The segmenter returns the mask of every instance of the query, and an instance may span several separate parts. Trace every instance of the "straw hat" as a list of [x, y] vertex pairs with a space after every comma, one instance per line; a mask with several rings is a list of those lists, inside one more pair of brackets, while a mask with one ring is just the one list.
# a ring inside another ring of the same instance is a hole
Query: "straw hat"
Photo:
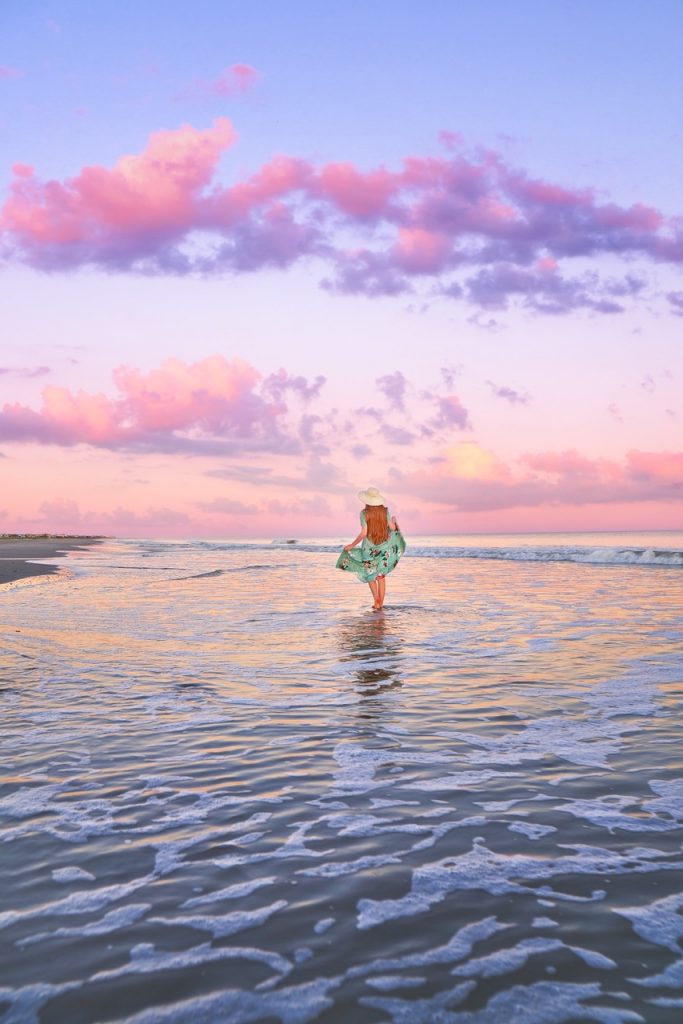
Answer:
[[363, 503], [370, 506], [386, 506], [387, 502], [376, 487], [368, 487], [367, 490], [358, 492], [358, 499]]

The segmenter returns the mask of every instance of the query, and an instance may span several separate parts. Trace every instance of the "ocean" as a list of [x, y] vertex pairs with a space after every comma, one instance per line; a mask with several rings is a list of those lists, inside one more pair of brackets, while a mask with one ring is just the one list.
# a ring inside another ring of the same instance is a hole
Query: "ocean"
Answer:
[[683, 533], [416, 537], [388, 582], [386, 609], [372, 613], [369, 588], [333, 568], [342, 540], [281, 538], [270, 541], [111, 541], [68, 555], [61, 573], [1, 587], [0, 1020], [3, 1024], [174, 1024], [263, 1022], [341, 1024], [557, 1024], [584, 1021], [679, 1024], [683, 1017]]

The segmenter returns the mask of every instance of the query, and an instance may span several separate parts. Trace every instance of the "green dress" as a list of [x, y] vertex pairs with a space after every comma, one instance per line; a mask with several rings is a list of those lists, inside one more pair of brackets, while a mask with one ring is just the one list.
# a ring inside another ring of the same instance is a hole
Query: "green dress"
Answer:
[[[368, 537], [363, 538], [360, 548], [356, 548], [349, 551], [342, 551], [336, 563], [336, 568], [354, 573], [363, 582], [368, 583], [375, 580], [378, 576], [385, 576], [394, 569], [406, 547], [406, 543], [400, 531], [389, 531], [388, 539], [384, 542], [375, 545]], [[365, 510], [361, 510], [360, 521], [362, 526], [366, 526]], [[391, 513], [387, 509], [387, 522], [391, 521]]]

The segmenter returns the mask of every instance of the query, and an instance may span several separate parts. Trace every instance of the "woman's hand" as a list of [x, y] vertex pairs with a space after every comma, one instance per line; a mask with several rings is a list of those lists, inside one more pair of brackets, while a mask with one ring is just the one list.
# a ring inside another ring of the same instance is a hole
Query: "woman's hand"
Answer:
[[348, 543], [350, 544], [345, 545], [343, 549], [343, 550], [347, 552], [351, 550], [352, 549], [354, 545], [352, 543]]

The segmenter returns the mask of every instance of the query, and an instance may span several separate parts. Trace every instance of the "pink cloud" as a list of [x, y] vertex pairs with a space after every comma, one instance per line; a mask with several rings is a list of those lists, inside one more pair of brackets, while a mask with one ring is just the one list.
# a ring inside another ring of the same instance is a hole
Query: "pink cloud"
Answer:
[[497, 385], [491, 380], [485, 381], [495, 396], [504, 400], [512, 404], [528, 404], [530, 399], [529, 395], [506, 385]]
[[18, 68], [5, 65], [0, 65], [0, 80], [5, 79], [5, 80], [17, 78], [23, 76], [24, 72]]
[[[391, 296], [413, 291], [427, 280], [437, 294], [484, 309], [506, 309], [511, 301], [539, 313], [563, 314], [578, 309], [607, 314], [619, 312], [647, 287], [642, 277], [631, 273], [603, 280], [595, 271], [568, 274], [565, 265], [575, 257], [590, 258], [604, 255], [680, 263], [683, 259], [681, 222], [639, 201], [628, 206], [600, 202], [595, 188], [573, 189], [556, 182], [534, 179], [492, 150], [468, 159], [449, 136], [446, 157], [407, 156], [396, 171], [382, 166], [366, 171], [345, 160], [319, 165], [305, 158], [279, 154], [246, 178], [225, 185], [216, 180], [219, 159], [236, 138], [229, 120], [219, 117], [211, 128], [202, 131], [189, 126], [153, 133], [141, 154], [121, 157], [111, 169], [95, 165], [64, 181], [40, 181], [31, 167], [16, 163], [9, 197], [0, 213], [0, 228], [7, 257], [50, 270], [93, 264], [113, 270], [149, 273], [190, 273], [251, 272], [267, 266], [285, 268], [307, 256], [315, 256], [323, 268], [321, 286], [340, 293]], [[252, 82], [255, 73], [246, 65], [233, 65], [229, 81]], [[674, 313], [680, 310], [679, 292], [667, 295]], [[194, 245], [197, 231], [208, 244]]]
[[230, 187], [216, 190], [212, 196], [207, 198], [206, 205], [207, 220], [219, 226], [228, 227], [248, 215], [253, 209], [261, 207], [274, 200], [281, 199], [294, 192], [302, 191], [308, 187], [312, 173], [312, 168], [306, 161], [284, 156], [277, 156], [264, 165], [260, 170], [245, 180]]
[[178, 530], [192, 525], [189, 516], [184, 512], [165, 507], [149, 507], [144, 511], [138, 511], [123, 507], [117, 506], [105, 512], [88, 510], [83, 512], [74, 499], [56, 498], [41, 503], [38, 509], [39, 517], [34, 523], [40, 523], [44, 529], [57, 532], [78, 532], [83, 529], [89, 532], [94, 530], [110, 534], [114, 531], [118, 534], [148, 536], [150, 531], [157, 536], [163, 535], [167, 531], [172, 533]]
[[470, 427], [468, 412], [462, 404], [457, 395], [448, 395], [436, 399], [438, 410], [437, 415], [433, 422], [433, 426], [437, 428], [449, 428], [456, 427], [457, 429], [464, 430]]
[[492, 452], [483, 449], [474, 442], [464, 442], [448, 450], [434, 469], [421, 469], [410, 473], [394, 472], [393, 485], [396, 490], [462, 512], [476, 512], [557, 506], [607, 505], [683, 501], [683, 452], [643, 452], [635, 449], [627, 453], [623, 461], [589, 457], [575, 451], [527, 453], [518, 460], [519, 468], [505, 463]]
[[398, 189], [399, 185], [394, 174], [382, 168], [372, 172], [361, 172], [350, 163], [329, 163], [323, 167], [312, 180], [311, 194], [328, 200], [341, 211], [354, 218], [375, 218], [384, 214], [389, 199]]
[[217, 118], [212, 129], [201, 131], [186, 125], [175, 131], [160, 131], [153, 134], [142, 154], [121, 157], [112, 170], [97, 166], [85, 167], [77, 177], [62, 183], [53, 181], [42, 184], [35, 177], [32, 167], [15, 163], [10, 195], [0, 214], [0, 227], [22, 241], [29, 254], [38, 257], [41, 247], [49, 248], [66, 263], [88, 263], [92, 258], [108, 259], [127, 252], [131, 245], [139, 256], [198, 225], [197, 194], [211, 180], [221, 153], [234, 142], [236, 135], [227, 118]]
[[214, 79], [195, 78], [189, 86], [177, 94], [175, 99], [185, 99], [199, 94], [223, 98], [227, 98], [245, 94], [262, 78], [261, 74], [251, 65], [244, 63], [236, 63], [222, 70]]
[[220, 515], [239, 516], [253, 516], [258, 514], [259, 510], [258, 506], [254, 504], [247, 504], [241, 501], [228, 498], [218, 497], [209, 501], [197, 502], [197, 507], [206, 512], [216, 513]]
[[683, 498], [683, 452], [645, 452], [638, 450], [632, 450], [627, 453], [627, 463], [630, 476], [634, 479], [646, 482], [650, 481], [670, 484], [680, 489]]
[[324, 376], [318, 375], [311, 384], [304, 376], [291, 376], [284, 368], [280, 368], [277, 372], [269, 375], [263, 382], [263, 389], [277, 400], [281, 400], [287, 392], [295, 394], [301, 399], [306, 402], [318, 396], [326, 380]]
[[246, 63], [236, 63], [227, 68], [216, 77], [213, 81], [208, 83], [208, 89], [219, 96], [229, 96], [247, 91], [262, 77], [256, 69]]
[[[391, 445], [412, 446], [428, 438], [432, 445], [446, 442], [455, 432], [471, 429], [468, 411], [455, 393], [443, 394], [438, 391], [424, 390], [417, 392], [399, 369], [376, 379], [376, 386], [388, 402], [386, 407], [363, 406], [353, 410], [354, 420], [352, 425], [345, 427], [345, 434], [356, 428], [363, 438], [375, 438]], [[453, 372], [446, 367], [445, 378], [449, 387], [453, 384]], [[390, 416], [400, 413], [400, 423], [391, 422]]]
[[[73, 445], [80, 443], [103, 447], [149, 451], [192, 451], [216, 454], [234, 451], [260, 451], [292, 452], [301, 449], [300, 440], [282, 429], [280, 419], [288, 409], [282, 400], [259, 392], [257, 385], [262, 377], [254, 367], [240, 359], [230, 361], [216, 354], [191, 365], [176, 359], [166, 360], [161, 366], [146, 373], [124, 365], [114, 370], [113, 379], [119, 394], [115, 399], [101, 393], [72, 392], [62, 387], [48, 386], [42, 391], [43, 404], [39, 412], [18, 403], [6, 403], [0, 412], [0, 438], [11, 441], [35, 441], [45, 444]], [[294, 378], [296, 388], [316, 391], [302, 378]]]
[[398, 267], [410, 273], [434, 274], [441, 270], [447, 265], [450, 252], [452, 248], [452, 241], [446, 236], [421, 228], [399, 228], [397, 242], [394, 250], [393, 257]]
[[600, 284], [595, 273], [588, 272], [578, 278], [565, 278], [553, 268], [528, 269], [509, 263], [495, 263], [485, 268], [467, 280], [468, 296], [476, 304], [485, 309], [507, 309], [511, 298], [521, 299], [523, 305], [536, 311], [551, 314], [562, 314], [578, 308], [586, 308], [605, 313], [618, 313], [624, 309]]

